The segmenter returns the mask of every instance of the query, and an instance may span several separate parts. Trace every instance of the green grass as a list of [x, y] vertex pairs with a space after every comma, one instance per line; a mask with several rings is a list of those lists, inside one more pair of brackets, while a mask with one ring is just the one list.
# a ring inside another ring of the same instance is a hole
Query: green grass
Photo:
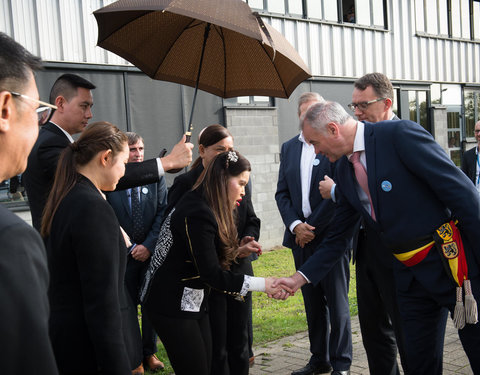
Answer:
[[[253, 317], [254, 345], [256, 346], [307, 330], [306, 320], [301, 292], [299, 290], [295, 295], [284, 301], [278, 301], [273, 299], [269, 299], [264, 293], [253, 292]], [[273, 276], [278, 277], [285, 276], [289, 276], [295, 272], [293, 257], [290, 249], [283, 248], [266, 252], [256, 261], [252, 263], [255, 275], [260, 276]], [[349, 295], [350, 311], [352, 316], [357, 314], [355, 275], [354, 265], [350, 265], [350, 290]], [[165, 364], [165, 370], [160, 374], [173, 374], [173, 370], [171, 367], [163, 345], [159, 342], [157, 355]], [[145, 372], [150, 375], [155, 373]]]

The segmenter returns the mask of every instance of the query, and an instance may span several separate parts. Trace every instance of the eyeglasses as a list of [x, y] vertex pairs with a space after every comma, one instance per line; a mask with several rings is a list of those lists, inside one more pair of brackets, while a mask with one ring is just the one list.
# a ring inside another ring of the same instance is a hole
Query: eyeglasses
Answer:
[[36, 109], [36, 111], [37, 112], [39, 126], [45, 124], [48, 119], [49, 118], [52, 111], [52, 109], [58, 109], [55, 105], [32, 98], [26, 95], [15, 92], [10, 91], [10, 92], [14, 97], [18, 97], [38, 103], [41, 106]]
[[353, 112], [358, 108], [362, 111], [366, 110], [368, 107], [370, 105], [377, 102], [387, 99], [388, 98], [381, 97], [383, 98], [379, 98], [364, 102], [354, 103], [352, 103], [348, 104], [349, 109], [353, 111]]

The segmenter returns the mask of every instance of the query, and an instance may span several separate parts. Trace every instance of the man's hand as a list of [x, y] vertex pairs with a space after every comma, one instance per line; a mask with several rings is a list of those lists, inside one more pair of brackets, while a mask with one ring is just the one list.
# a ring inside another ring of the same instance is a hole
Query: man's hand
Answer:
[[191, 163], [192, 159], [192, 154], [193, 144], [189, 142], [185, 142], [187, 136], [183, 135], [182, 139], [174, 146], [170, 154], [160, 159], [163, 167], [166, 172], [173, 169], [179, 169], [183, 168], [187, 166]]
[[140, 244], [137, 244], [131, 253], [133, 259], [143, 262], [147, 260], [151, 255], [150, 251], [144, 246]]
[[261, 245], [251, 236], [244, 236], [240, 242], [238, 258], [244, 258], [249, 256], [250, 254], [255, 253], [260, 256], [262, 253]]
[[271, 298], [279, 299], [283, 300], [287, 299], [290, 295], [294, 295], [292, 291], [288, 286], [278, 285], [274, 287], [273, 285], [276, 280], [275, 278], [271, 277], [265, 279], [265, 293]]
[[316, 228], [306, 223], [301, 223], [297, 225], [296, 225], [293, 231], [294, 232], [296, 237], [295, 240], [296, 244], [300, 246], [302, 248], [307, 244], [312, 241], [315, 237], [315, 235], [313, 232]]
[[334, 184], [334, 182], [329, 176], [325, 175], [323, 180], [319, 182], [319, 190], [321, 195], [323, 199], [331, 199], [331, 191], [332, 187]]
[[289, 277], [279, 278], [275, 279], [271, 286], [273, 288], [279, 288], [283, 289], [287, 291], [292, 295], [302, 286], [307, 283], [306, 279], [298, 272], [296, 272], [296, 273]]

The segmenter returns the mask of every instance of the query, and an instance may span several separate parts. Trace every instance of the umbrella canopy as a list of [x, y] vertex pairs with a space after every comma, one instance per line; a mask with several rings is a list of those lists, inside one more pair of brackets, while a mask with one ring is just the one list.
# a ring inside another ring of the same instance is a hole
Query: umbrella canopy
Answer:
[[271, 26], [263, 23], [259, 17], [254, 15], [247, 4], [240, 0], [120, 0], [94, 12], [99, 28], [98, 45], [126, 59], [154, 79], [169, 81], [198, 88], [224, 98], [251, 95], [261, 95], [287, 98], [300, 83], [311, 76], [307, 67], [297, 52], [285, 38]]

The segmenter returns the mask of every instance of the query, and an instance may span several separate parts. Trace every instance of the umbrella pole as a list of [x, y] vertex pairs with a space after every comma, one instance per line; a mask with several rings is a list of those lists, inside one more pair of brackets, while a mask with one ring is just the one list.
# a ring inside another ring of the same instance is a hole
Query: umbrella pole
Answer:
[[187, 132], [186, 133], [186, 142], [190, 141], [193, 128], [193, 116], [196, 100], [198, 89], [200, 76], [203, 63], [204, 54], [207, 40], [208, 38], [211, 25], [210, 23], [207, 23], [205, 28], [203, 45], [201, 54], [199, 68], [197, 76], [194, 94], [191, 111], [189, 122], [189, 128]]

